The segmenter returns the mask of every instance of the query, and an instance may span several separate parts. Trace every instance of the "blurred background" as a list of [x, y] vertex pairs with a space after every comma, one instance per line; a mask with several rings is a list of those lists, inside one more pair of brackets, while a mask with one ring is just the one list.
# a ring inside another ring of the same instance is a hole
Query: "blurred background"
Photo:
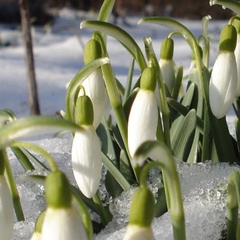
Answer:
[[[220, 6], [216, 5], [211, 7], [209, 5], [209, 0], [130, 0], [116, 0], [114, 12], [114, 16], [130, 16], [135, 15], [148, 16], [152, 16], [156, 15], [160, 16], [169, 16], [177, 18], [200, 19], [207, 14], [211, 15], [213, 19], [224, 19], [229, 18], [232, 14], [232, 12], [228, 10], [222, 11]], [[97, 0], [28, 0], [32, 22], [34, 25], [43, 25], [52, 21], [53, 21], [57, 11], [62, 8], [67, 7], [86, 12], [93, 12], [98, 11], [103, 1]], [[18, 0], [0, 0], [0, 23], [20, 23], [20, 17]]]

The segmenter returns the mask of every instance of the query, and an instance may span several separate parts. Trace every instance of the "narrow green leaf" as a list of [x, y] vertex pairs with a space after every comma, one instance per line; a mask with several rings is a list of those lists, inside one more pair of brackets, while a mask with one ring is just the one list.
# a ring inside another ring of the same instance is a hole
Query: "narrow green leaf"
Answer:
[[172, 149], [175, 157], [179, 160], [186, 161], [190, 150], [192, 145], [192, 140], [196, 125], [197, 116], [196, 118], [196, 112], [193, 108], [183, 120], [179, 125], [174, 134], [171, 134], [172, 138], [171, 139]]
[[142, 52], [140, 48], [133, 38], [125, 31], [119, 27], [113, 24], [101, 21], [87, 20], [85, 21], [84, 21], [80, 24], [80, 28], [86, 28], [102, 32], [110, 36], [111, 36], [120, 42], [130, 53], [136, 60], [138, 63], [141, 70], [142, 71], [147, 67], [146, 62]]
[[115, 0], [105, 0], [102, 5], [100, 11], [99, 10], [98, 20], [103, 21], [108, 21], [111, 16], [112, 11], [115, 3]]
[[0, 144], [1, 148], [3, 148], [7, 146], [16, 139], [18, 138], [42, 134], [46, 134], [54, 132], [67, 131], [73, 131], [71, 132], [80, 131], [81, 127], [70, 121], [63, 119], [55, 117], [49, 116], [29, 116], [31, 117], [26, 117], [19, 119], [16, 120], [5, 125], [0, 128]]

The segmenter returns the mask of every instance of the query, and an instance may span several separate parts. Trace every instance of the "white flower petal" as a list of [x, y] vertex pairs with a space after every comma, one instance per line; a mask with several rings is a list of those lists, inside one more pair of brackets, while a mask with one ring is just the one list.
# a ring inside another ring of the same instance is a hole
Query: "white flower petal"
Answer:
[[129, 224], [127, 227], [127, 229], [124, 237], [123, 240], [155, 240], [155, 238], [153, 234], [152, 228], [150, 227], [142, 227], [137, 225]]
[[96, 129], [100, 123], [106, 109], [108, 101], [108, 97], [102, 74], [100, 67], [99, 69], [95, 70], [89, 77], [85, 79], [82, 85], [85, 89], [86, 94], [91, 100], [93, 105], [94, 115], [94, 120], [93, 125]]
[[34, 232], [32, 235], [31, 240], [42, 240], [42, 236], [41, 233], [37, 232]]
[[11, 239], [12, 233], [13, 231], [14, 219], [13, 204], [11, 195], [5, 177], [2, 175], [0, 175], [0, 230], [1, 240], [7, 240]]
[[77, 240], [81, 239], [82, 240], [87, 240], [87, 237], [83, 226], [81, 220], [79, 216], [74, 209], [75, 208], [60, 209], [56, 209], [48, 208], [43, 222], [42, 231], [42, 240]]
[[172, 60], [160, 59], [159, 63], [163, 79], [163, 80], [167, 86], [168, 89], [170, 93], [172, 92], [174, 85], [175, 80], [174, 63]]
[[235, 54], [237, 66], [238, 76], [238, 80], [236, 94], [237, 97], [240, 96], [240, 34], [237, 34], [237, 42], [235, 50]]
[[102, 165], [101, 156], [101, 151], [100, 142], [98, 137], [93, 127], [94, 126], [85, 126], [85, 131], [81, 132], [75, 134], [72, 147], [72, 165], [74, 176], [79, 187], [82, 192], [86, 197], [91, 198], [96, 192], [98, 188], [101, 177], [101, 169]]
[[221, 52], [218, 56], [214, 65], [210, 81], [209, 87], [209, 91], [210, 105], [212, 112], [217, 118], [221, 118], [225, 116], [229, 110], [233, 102], [235, 96], [237, 85], [237, 69], [235, 57], [234, 53], [230, 52]]
[[140, 89], [134, 101], [129, 115], [128, 126], [128, 144], [130, 153], [133, 158], [135, 152], [140, 145], [144, 142], [150, 140], [155, 140], [157, 127], [158, 117], [158, 109], [156, 97], [155, 92], [151, 91], [142, 90]]

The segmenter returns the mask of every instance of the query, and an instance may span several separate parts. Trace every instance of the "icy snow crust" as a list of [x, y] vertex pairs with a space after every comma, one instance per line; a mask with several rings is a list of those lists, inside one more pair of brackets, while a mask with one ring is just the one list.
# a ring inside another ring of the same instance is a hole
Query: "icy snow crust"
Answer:
[[[211, 164], [211, 162], [196, 164], [189, 164], [177, 162], [177, 167], [180, 178], [185, 212], [187, 239], [206, 240], [221, 239], [221, 233], [225, 228], [227, 182], [226, 181], [229, 173], [234, 170], [240, 170], [238, 166], [231, 166], [227, 163], [215, 164]], [[14, 176], [20, 176], [16, 178], [25, 216], [27, 221], [15, 223], [13, 240], [24, 240], [29, 239], [34, 229], [34, 223], [39, 213], [46, 208], [44, 197], [44, 189], [43, 185], [32, 181], [27, 176], [31, 173], [24, 173], [22, 167], [17, 162], [13, 154], [9, 153], [11, 165], [13, 166]], [[131, 198], [136, 188], [132, 187], [129, 191], [123, 192], [118, 198], [113, 200], [109, 199], [111, 205], [110, 209], [114, 217], [112, 222], [99, 234], [94, 238], [97, 240], [121, 240], [125, 231], [128, 220], [128, 214], [131, 202]], [[32, 141], [36, 144], [42, 147], [50, 153], [56, 161], [60, 169], [64, 170], [72, 184], [75, 184], [71, 168], [70, 154], [71, 146], [71, 139], [47, 139]], [[152, 225], [156, 239], [161, 240], [169, 240], [173, 239], [170, 214], [166, 213], [162, 217], [155, 219]], [[156, 186], [160, 181], [158, 177], [159, 171], [151, 171], [149, 182], [152, 189], [155, 195], [157, 191]], [[46, 174], [41, 171], [37, 171], [33, 174]], [[102, 187], [99, 192], [104, 195], [104, 188]]]

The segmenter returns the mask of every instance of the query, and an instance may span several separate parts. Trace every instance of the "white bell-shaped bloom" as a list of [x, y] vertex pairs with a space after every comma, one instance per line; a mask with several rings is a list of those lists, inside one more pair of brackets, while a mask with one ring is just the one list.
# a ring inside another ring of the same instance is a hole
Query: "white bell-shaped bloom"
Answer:
[[137, 225], [131, 224], [130, 223], [127, 227], [126, 233], [125, 234], [123, 240], [155, 240], [155, 238], [153, 234], [152, 228], [150, 227], [145, 227]]
[[211, 110], [215, 117], [219, 119], [225, 116], [229, 111], [234, 99], [236, 92], [238, 77], [237, 72], [237, 68], [235, 56], [233, 52], [221, 51], [218, 56], [214, 64], [211, 76], [209, 87], [209, 97]]
[[13, 204], [11, 195], [5, 178], [4, 175], [0, 175], [0, 239], [3, 240], [7, 240], [11, 239], [12, 234], [13, 230], [14, 223], [14, 219]]
[[108, 97], [103, 77], [102, 73], [101, 68], [98, 68], [92, 73], [83, 81], [82, 85], [85, 89], [85, 92], [87, 96], [91, 99], [93, 105], [94, 117], [93, 125], [96, 129], [99, 125], [101, 121], [107, 107], [108, 101]]
[[128, 144], [130, 153], [133, 158], [135, 152], [140, 145], [144, 142], [150, 140], [155, 140], [158, 121], [158, 109], [157, 100], [156, 96], [155, 91], [140, 89], [136, 96], [131, 108], [128, 121]]
[[53, 208], [49, 207], [46, 211], [46, 214], [43, 223], [42, 230], [42, 234], [41, 240], [79, 240], [79, 239], [83, 240], [87, 240], [87, 237], [83, 225], [79, 216], [76, 211], [73, 207], [65, 208]]
[[75, 133], [73, 141], [72, 150], [72, 165], [74, 176], [79, 187], [82, 192], [86, 197], [91, 198], [96, 192], [98, 188], [101, 177], [101, 169], [102, 165], [101, 156], [101, 150], [100, 141], [97, 135], [93, 126], [91, 125], [83, 125], [84, 131], [79, 132]]
[[175, 79], [175, 75], [174, 64], [173, 60], [169, 59], [160, 59], [159, 64], [161, 71], [164, 83], [165, 83], [170, 93], [172, 93], [172, 91], [174, 87]]
[[235, 55], [237, 67], [238, 77], [238, 81], [237, 85], [236, 94], [237, 97], [240, 96], [240, 34], [237, 34], [237, 41], [235, 51]]

